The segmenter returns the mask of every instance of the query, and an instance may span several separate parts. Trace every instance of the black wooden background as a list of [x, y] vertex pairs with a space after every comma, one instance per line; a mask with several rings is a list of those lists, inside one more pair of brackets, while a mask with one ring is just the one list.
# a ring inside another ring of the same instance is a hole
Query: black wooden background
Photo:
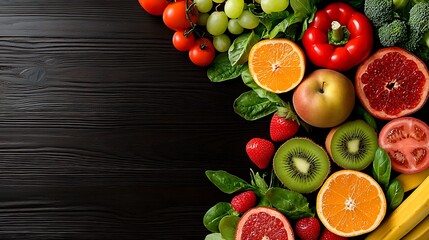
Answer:
[[205, 177], [204, 171], [208, 169], [224, 169], [248, 179], [250, 165], [246, 157], [244, 148], [246, 141], [255, 136], [268, 137], [267, 120], [247, 122], [236, 115], [232, 108], [233, 100], [246, 89], [239, 80], [222, 83], [211, 83], [206, 76], [206, 69], [193, 66], [186, 54], [175, 50], [171, 43], [172, 31], [165, 27], [160, 17], [154, 17], [144, 12], [136, 0], [0, 0], [0, 239], [203, 239], [208, 232], [201, 223], [204, 212], [218, 201], [229, 201], [230, 197], [218, 191]]
[[251, 122], [245, 121], [234, 113], [232, 106], [234, 99], [247, 89], [239, 79], [221, 83], [211, 83], [206, 76], [206, 69], [194, 66], [188, 59], [187, 54], [175, 50], [171, 43], [173, 32], [164, 26], [161, 17], [155, 17], [145, 13], [136, 0], [0, 0], [0, 239], [116, 239], [203, 239], [208, 232], [201, 222], [205, 211], [219, 201], [230, 201], [232, 196], [222, 193], [207, 180], [203, 171], [210, 169], [224, 169], [249, 181], [249, 168], [254, 168], [245, 154], [245, 142], [254, 137], [269, 138], [269, 118]]

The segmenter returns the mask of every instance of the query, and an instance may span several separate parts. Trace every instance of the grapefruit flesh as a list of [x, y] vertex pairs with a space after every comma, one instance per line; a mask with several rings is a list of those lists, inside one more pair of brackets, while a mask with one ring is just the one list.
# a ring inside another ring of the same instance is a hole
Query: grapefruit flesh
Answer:
[[236, 231], [235, 240], [281, 240], [294, 239], [293, 231], [291, 226], [289, 222], [285, 216], [281, 213], [273, 208], [265, 207], [256, 207], [251, 209], [244, 213], [239, 222]]
[[356, 74], [355, 83], [356, 93], [363, 105], [373, 116], [380, 119], [389, 120], [399, 117], [409, 115], [421, 109], [428, 99], [429, 85], [429, 72], [425, 64], [419, 58], [407, 51], [397, 47], [382, 48], [376, 52], [361, 64], [358, 69]]

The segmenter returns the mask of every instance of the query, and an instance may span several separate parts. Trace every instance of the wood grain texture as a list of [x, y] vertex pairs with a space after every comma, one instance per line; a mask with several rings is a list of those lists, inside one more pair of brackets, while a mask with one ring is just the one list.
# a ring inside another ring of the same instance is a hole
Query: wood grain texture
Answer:
[[255, 134], [266, 134], [266, 122], [247, 123], [233, 113], [232, 102], [245, 89], [239, 81], [218, 84], [210, 83], [204, 69], [193, 66], [184, 53], [175, 51], [171, 44], [172, 31], [163, 26], [161, 18], [148, 15], [142, 10], [137, 1], [112, 0], [108, 1], [94, 0], [28, 0], [16, 1], [0, 0], [0, 239], [203, 239], [207, 232], [202, 223], [203, 213], [218, 201], [229, 201], [229, 197], [221, 193], [210, 184], [203, 173], [207, 169], [222, 168], [247, 177], [244, 142]]

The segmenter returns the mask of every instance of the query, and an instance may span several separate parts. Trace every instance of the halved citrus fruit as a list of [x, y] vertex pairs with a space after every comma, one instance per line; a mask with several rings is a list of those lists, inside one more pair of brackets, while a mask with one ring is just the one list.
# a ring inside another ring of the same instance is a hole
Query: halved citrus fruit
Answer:
[[255, 207], [245, 212], [242, 217], [241, 217], [236, 229], [235, 240], [254, 240], [269, 239], [294, 240], [294, 235], [293, 230], [289, 222], [285, 216], [280, 212], [274, 208], [264, 207]]
[[260, 41], [253, 46], [250, 51], [248, 61], [249, 70], [255, 82], [262, 88], [268, 91], [276, 93], [282, 93], [287, 92], [295, 88], [300, 83], [304, 76], [306, 60], [303, 50], [294, 42], [290, 40], [278, 38], [279, 39], [268, 39]]
[[382, 189], [378, 183], [370, 176], [365, 173], [354, 170], [341, 170], [334, 173], [328, 178], [320, 189], [316, 201], [316, 208], [318, 216], [325, 227], [332, 232], [340, 236], [349, 237], [361, 235], [370, 232], [380, 225], [386, 213], [386, 199]]

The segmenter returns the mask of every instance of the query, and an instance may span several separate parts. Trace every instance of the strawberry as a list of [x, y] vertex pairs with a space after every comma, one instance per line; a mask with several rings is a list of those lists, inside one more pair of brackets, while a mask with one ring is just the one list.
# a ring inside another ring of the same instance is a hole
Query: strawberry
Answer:
[[346, 240], [349, 238], [345, 237], [339, 236], [331, 232], [327, 229], [325, 228], [322, 232], [320, 240]]
[[275, 148], [273, 143], [271, 141], [261, 138], [252, 138], [246, 145], [246, 150], [247, 154], [252, 162], [258, 167], [261, 169], [264, 169], [268, 167], [270, 163], [275, 152]]
[[270, 124], [270, 135], [272, 140], [276, 142], [284, 141], [290, 138], [296, 134], [299, 129], [299, 125], [298, 122], [290, 119], [287, 119], [282, 112], [281, 113], [280, 111], [273, 114]]
[[295, 232], [300, 239], [303, 240], [317, 240], [319, 236], [321, 230], [321, 226], [319, 221], [317, 218], [313, 217], [306, 217], [298, 220], [295, 225]]
[[245, 191], [247, 192], [243, 192], [233, 197], [231, 201], [231, 204], [235, 211], [239, 213], [243, 213], [256, 205], [257, 198], [255, 193], [252, 191]]

